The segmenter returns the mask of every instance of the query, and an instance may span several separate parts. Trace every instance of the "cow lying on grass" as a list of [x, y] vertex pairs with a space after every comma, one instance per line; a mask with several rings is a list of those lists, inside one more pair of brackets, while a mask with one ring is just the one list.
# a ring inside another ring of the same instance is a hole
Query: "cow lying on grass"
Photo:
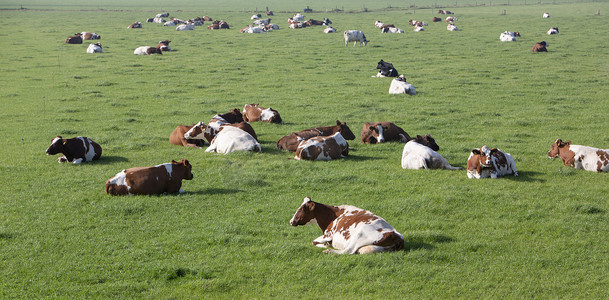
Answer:
[[123, 170], [107, 181], [105, 187], [106, 193], [112, 195], [150, 195], [166, 193], [185, 193], [181, 188], [182, 184], [182, 180], [193, 180], [193, 175], [191, 172], [192, 167], [188, 160], [183, 159], [179, 162], [172, 160], [172, 163], [167, 163], [151, 167], [137, 167]]

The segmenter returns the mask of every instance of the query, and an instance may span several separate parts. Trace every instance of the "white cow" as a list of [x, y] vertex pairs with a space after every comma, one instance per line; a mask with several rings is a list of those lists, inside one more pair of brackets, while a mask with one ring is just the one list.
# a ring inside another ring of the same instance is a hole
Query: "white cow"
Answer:
[[251, 16], [251, 20], [256, 20], [260, 18], [261, 16], [257, 14], [255, 14]]
[[506, 31], [502, 33], [501, 32], [500, 39], [503, 42], [512, 41], [516, 41], [516, 36], [520, 36], [520, 34], [516, 32], [510, 32]]
[[437, 152], [426, 146], [420, 144], [413, 140], [410, 140], [404, 147], [402, 155], [401, 165], [403, 169], [443, 169], [456, 170], [461, 168], [451, 166], [446, 159]]
[[86, 51], [86, 53], [103, 53], [103, 51], [101, 43], [97, 43], [93, 44], [93, 43], [89, 45]]
[[409, 84], [406, 80], [403, 74], [398, 77], [392, 80], [389, 90], [390, 95], [391, 94], [403, 94], [416, 95], [416, 91], [413, 85]]
[[301, 22], [305, 20], [304, 19], [305, 17], [299, 13], [297, 13], [292, 17], [293, 21]]
[[378, 28], [380, 28], [385, 25], [385, 24], [380, 21], [376, 20], [378, 21], [375, 21], [375, 26]]
[[425, 28], [423, 26], [417, 25], [416, 25], [414, 29], [414, 32], [425, 31]]
[[381, 29], [381, 33], [403, 33], [405, 32], [401, 29], [394, 27], [386, 27]]
[[450, 31], [457, 31], [459, 30], [457, 26], [453, 24], [448, 24], [447, 26], [447, 30]]
[[267, 19], [260, 19], [253, 22], [254, 25], [267, 25], [269, 24], [271, 20], [270, 18], [265, 18]]
[[194, 30], [195, 25], [193, 24], [182, 24], [176, 27], [177, 32], [178, 31], [193, 30]]
[[171, 20], [166, 22], [162, 25], [165, 26], [177, 26], [177, 22], [173, 20]]
[[245, 27], [243, 31], [242, 29], [242, 33], [262, 33], [266, 32], [265, 30], [259, 27], [258, 26], [254, 27], [251, 25], [249, 25], [246, 29]]
[[557, 27], [554, 27], [550, 28], [547, 32], [548, 35], [558, 34], [559, 32], [558, 28]]
[[327, 26], [324, 30], [323, 32], [326, 33], [335, 33], [336, 31], [336, 29], [331, 26]]
[[549, 13], [547, 13], [547, 12], [543, 14], [543, 18], [550, 18], [551, 17]]
[[248, 151], [261, 152], [261, 146], [257, 140], [251, 135], [242, 129], [231, 126], [224, 126], [211, 142], [209, 147], [204, 151], [207, 152], [228, 153], [236, 151]]
[[518, 176], [514, 159], [509, 153], [506, 153], [496, 148], [489, 148], [485, 145], [484, 147], [473, 149], [471, 152], [467, 162], [467, 175], [470, 179], [475, 178], [477, 179], [489, 177], [495, 179], [502, 176], [511, 175]]
[[358, 30], [348, 30], [344, 32], [345, 47], [346, 46], [347, 46], [349, 42], [354, 41], [353, 47], [354, 46], [359, 42], [361, 47], [362, 45], [365, 47], [368, 41], [365, 36], [363, 32]]

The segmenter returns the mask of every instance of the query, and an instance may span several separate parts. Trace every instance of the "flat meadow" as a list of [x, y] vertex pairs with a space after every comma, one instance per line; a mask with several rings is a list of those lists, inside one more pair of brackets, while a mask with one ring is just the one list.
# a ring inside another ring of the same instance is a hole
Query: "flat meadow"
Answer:
[[[43, 4], [33, 1], [22, 10], [0, 10], [2, 50], [0, 80], [1, 117], [0, 184], [0, 298], [454, 298], [609, 298], [609, 228], [608, 175], [576, 170], [546, 156], [556, 138], [599, 148], [609, 148], [609, 121], [604, 110], [609, 106], [609, 28], [604, 17], [609, 13], [609, 2], [445, 7], [456, 12], [458, 32], [447, 32], [445, 23], [431, 23], [437, 8], [386, 7], [385, 1], [366, 2], [366, 13], [359, 2], [339, 2], [334, 6], [353, 5], [344, 11], [316, 11], [304, 16], [315, 19], [330, 18], [339, 34], [324, 34], [321, 26], [295, 30], [288, 29], [287, 19], [308, 4], [275, 1], [273, 20], [281, 29], [262, 34], [241, 34], [238, 30], [250, 24], [254, 7], [264, 10], [265, 3], [253, 2], [243, 9], [237, 1], [207, 7], [188, 0], [184, 7], [161, 5], [159, 1], [139, 8], [133, 2], [117, 1], [103, 7], [91, 0], [85, 9], [72, 2]], [[328, 255], [310, 243], [322, 233], [318, 226], [291, 227], [288, 222], [306, 195], [326, 205], [349, 204], [375, 212], [405, 236], [405, 250], [371, 255]], [[439, 152], [454, 166], [465, 167], [470, 150], [486, 145], [513, 154], [520, 177], [469, 180], [464, 170], [401, 170], [402, 143], [367, 145], [358, 140], [364, 122], [392, 121], [412, 135], [431, 133], [440, 147]], [[262, 145], [262, 153], [216, 154], [169, 144], [168, 137], [177, 125], [203, 121], [251, 102], [280, 111], [284, 125], [252, 123]], [[193, 181], [183, 181], [184, 195], [110, 197], [103, 192], [106, 180], [125, 168], [154, 165], [184, 158], [192, 163]], [[292, 153], [276, 150], [275, 143], [284, 135], [307, 128], [333, 125], [338, 120], [346, 122], [357, 137], [347, 158], [326, 162], [295, 161]], [[57, 134], [65, 137], [88, 136], [104, 148], [101, 160], [78, 165], [60, 163], [43, 152]], [[229, 22], [231, 30], [207, 30], [205, 25], [190, 32], [143, 22], [143, 29], [127, 29], [128, 25], [165, 11], [182, 20], [204, 15]], [[387, 94], [391, 78], [371, 78], [380, 59], [388, 61], [416, 87], [417, 96]], [[85, 54], [86, 45], [67, 45], [64, 38], [84, 30], [100, 34], [104, 54]], [[173, 50], [161, 56], [134, 56], [136, 46], [153, 46], [167, 38]], [[342, 32], [347, 29], [362, 30], [370, 41], [366, 47], [345, 47]], [[382, 34], [374, 25], [375, 20], [396, 24], [405, 34]], [[504, 31], [520, 31], [517, 42], [501, 43], [498, 36]], [[425, 32], [412, 32], [408, 19], [429, 22]], [[531, 46], [545, 39], [549, 53], [531, 53]], [[559, 27], [559, 35], [547, 36], [549, 27]], [[547, 11], [553, 16], [547, 20], [540, 17]]]

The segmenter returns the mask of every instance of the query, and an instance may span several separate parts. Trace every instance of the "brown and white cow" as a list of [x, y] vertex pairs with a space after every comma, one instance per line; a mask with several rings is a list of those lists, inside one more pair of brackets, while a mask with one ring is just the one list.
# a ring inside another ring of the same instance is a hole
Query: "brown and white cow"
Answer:
[[51, 145], [46, 150], [46, 155], [54, 155], [60, 153], [63, 155], [58, 158], [58, 163], [67, 162], [71, 162], [75, 164], [92, 161], [99, 159], [102, 153], [102, 149], [100, 145], [93, 141], [89, 138], [80, 136], [69, 139], [64, 139], [60, 136], [58, 136], [52, 140]]
[[160, 47], [143, 46], [135, 49], [134, 52], [135, 55], [149, 55], [158, 54], [162, 55], [162, 51]]
[[83, 38], [85, 40], [94, 40], [101, 39], [101, 36], [95, 33], [89, 32], [81, 32], [80, 34]]
[[133, 23], [126, 28], [132, 29], [130, 28], [142, 28], [142, 23], [140, 22], [135, 22]]
[[317, 247], [328, 248], [323, 252], [342, 254], [360, 254], [401, 250], [404, 246], [404, 237], [382, 218], [373, 214], [372, 212], [348, 205], [334, 206], [315, 202], [309, 197], [305, 197], [303, 202], [290, 221], [291, 226], [305, 225], [315, 223], [319, 226], [324, 234], [311, 242]]
[[198, 123], [191, 126], [185, 125], [178, 125], [171, 134], [169, 138], [169, 143], [176, 145], [188, 147], [200, 147], [204, 146], [203, 137], [199, 138], [186, 138], [186, 133], [190, 131], [193, 127], [198, 126], [206, 126], [202, 121]]
[[210, 120], [210, 124], [211, 122], [220, 121], [226, 123], [237, 123], [244, 122], [243, 116], [239, 109], [238, 108], [234, 108], [227, 113], [221, 114], [217, 114]]
[[283, 123], [280, 114], [275, 110], [271, 108], [267, 108], [259, 107], [258, 104], [245, 104], [242, 115], [244, 120], [247, 122], [253, 122], [260, 121], [272, 123], [276, 123], [280, 124]]
[[349, 145], [339, 131], [330, 136], [316, 136], [306, 140], [301, 139], [296, 151], [296, 155], [293, 159], [300, 160], [334, 160], [348, 156], [349, 149]]
[[477, 148], [472, 150], [467, 162], [467, 174], [468, 178], [475, 178], [477, 179], [489, 177], [495, 179], [502, 176], [511, 175], [518, 176], [514, 159], [509, 153], [506, 153], [496, 148], [489, 148], [485, 145], [479, 149]]
[[211, 122], [206, 125], [202, 122], [197, 123], [189, 130], [184, 134], [184, 138], [188, 140], [192, 139], [197, 140], [202, 140], [204, 137], [210, 144], [220, 130], [225, 126], [231, 126], [239, 128], [245, 131], [251, 135], [258, 141], [257, 136], [254, 130], [250, 124], [246, 122], [235, 123], [233, 124], [222, 122], [217, 121], [215, 122]]
[[171, 51], [171, 49], [169, 45], [171, 41], [169, 40], [163, 40], [158, 42], [157, 48], [158, 48], [162, 51]]
[[549, 158], [553, 158], [560, 157], [565, 165], [577, 169], [583, 169], [587, 171], [600, 172], [609, 172], [609, 149], [602, 149], [580, 145], [572, 145], [570, 141], [564, 142], [560, 139], [557, 139], [552, 145], [552, 147], [548, 153]]
[[403, 129], [391, 122], [366, 122], [363, 127], [361, 134], [361, 139], [362, 143], [366, 144], [370, 144], [383, 143], [389, 141], [400, 141], [405, 143], [412, 139]]
[[181, 188], [182, 184], [182, 180], [193, 180], [193, 175], [191, 171], [192, 167], [188, 160], [182, 159], [179, 163], [174, 160], [170, 163], [166, 163], [151, 167], [136, 167], [123, 170], [107, 181], [105, 187], [106, 193], [112, 195], [149, 195], [167, 193], [185, 193]]
[[83, 43], [83, 39], [82, 35], [79, 34], [75, 34], [77, 35], [66, 38], [65, 43], [72, 44], [81, 44]]
[[294, 132], [281, 138], [276, 144], [276, 147], [279, 149], [287, 150], [291, 152], [296, 152], [296, 150], [301, 141], [317, 136], [328, 136], [332, 135], [337, 132], [340, 132], [343, 137], [347, 140], [354, 140], [355, 136], [346, 123], [345, 121], [341, 123], [338, 119], [336, 122], [336, 126], [323, 127], [319, 127], [307, 129], [298, 132]]

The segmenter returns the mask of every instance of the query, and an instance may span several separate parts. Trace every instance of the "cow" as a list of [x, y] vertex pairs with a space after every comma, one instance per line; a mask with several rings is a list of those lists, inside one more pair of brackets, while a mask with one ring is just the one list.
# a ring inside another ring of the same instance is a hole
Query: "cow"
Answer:
[[179, 23], [178, 24], [177, 20], [173, 20], [173, 19], [169, 21], [168, 21], [163, 24], [163, 26], [177, 26]]
[[558, 34], [559, 32], [558, 28], [556, 27], [551, 27], [547, 32], [548, 35]]
[[602, 149], [579, 145], [572, 145], [570, 141], [564, 142], [560, 139], [557, 139], [552, 145], [552, 147], [548, 153], [548, 157], [553, 158], [560, 157], [562, 160], [564, 165], [578, 169], [583, 169], [587, 171], [598, 172], [609, 172], [609, 149]]
[[201, 147], [205, 144], [202, 136], [198, 138], [196, 137], [191, 138], [186, 136], [186, 133], [190, 131], [193, 127], [198, 126], [206, 126], [202, 121], [198, 123], [191, 126], [185, 125], [178, 125], [171, 134], [168, 141], [172, 144], [177, 145], [188, 147]]
[[289, 28], [292, 29], [297, 29], [306, 27], [307, 26], [303, 23], [296, 22], [294, 23], [290, 23]]
[[532, 48], [532, 52], [548, 52], [546, 48], [548, 45], [546, 41], [542, 41], [535, 44]]
[[134, 22], [134, 23], [128, 26], [127, 28], [142, 28], [142, 23], [140, 22]]
[[447, 30], [450, 31], [457, 31], [459, 30], [457, 26], [453, 24], [447, 24]]
[[101, 157], [102, 151], [101, 146], [89, 138], [81, 136], [64, 140], [61, 136], [58, 136], [53, 139], [50, 146], [46, 150], [46, 155], [54, 155], [59, 153], [63, 154], [58, 159], [58, 163], [71, 162], [74, 164], [79, 164], [83, 162], [88, 162], [97, 160]]
[[443, 20], [441, 18], [437, 17], [433, 17], [432, 22], [440, 22]]
[[373, 214], [372, 212], [348, 205], [334, 206], [315, 202], [309, 197], [305, 197], [303, 202], [290, 221], [290, 226], [306, 225], [316, 223], [324, 234], [312, 241], [314, 246], [325, 248], [324, 253], [351, 254], [360, 254], [401, 250], [404, 246], [404, 237], [382, 218]]
[[193, 24], [182, 24], [176, 27], [177, 32], [178, 31], [194, 30], [195, 25]]
[[542, 16], [542, 18], [550, 18], [551, 17], [549, 13], [547, 12], [545, 12]]
[[246, 151], [261, 152], [261, 145], [251, 134], [235, 126], [222, 126], [218, 134], [214, 137], [209, 146], [204, 152], [216, 152], [225, 154], [236, 151]]
[[297, 148], [294, 159], [299, 160], [334, 160], [348, 156], [349, 148], [349, 144], [341, 134], [339, 131], [330, 136], [316, 136], [305, 140], [301, 139]]
[[428, 26], [428, 24], [427, 23], [422, 21], [418, 21], [410, 19], [409, 21], [409, 25], [414, 26], [418, 25], [419, 26]]
[[171, 41], [167, 40], [161, 40], [163, 41], [159, 41], [159, 43], [157, 45], [158, 49], [159, 47], [161, 51], [171, 51], [171, 47], [169, 45]]
[[216, 121], [220, 121], [226, 123], [237, 123], [244, 122], [244, 120], [242, 114], [238, 108], [234, 108], [227, 113], [221, 114], [216, 114], [210, 121], [210, 123]]
[[298, 22], [303, 22], [304, 20], [304, 16], [299, 13], [296, 13], [291, 19]]
[[324, 22], [325, 21], [313, 20], [315, 19], [310, 19], [307, 21], [310, 26], [315, 25], [320, 25], [318, 26], [325, 25]]
[[335, 33], [336, 31], [336, 29], [331, 26], [328, 26], [322, 31], [327, 34], [328, 33]]
[[322, 25], [328, 26], [332, 24], [332, 21], [328, 18], [325, 17], [323, 22]]
[[134, 50], [134, 54], [139, 55], [147, 55], [158, 54], [162, 55], [162, 51], [160, 47], [142, 46], [143, 47], [139, 47]]
[[184, 138], [188, 140], [193, 139], [193, 140], [197, 139], [202, 140], [204, 137], [210, 144], [213, 139], [224, 126], [231, 126], [239, 128], [247, 132], [251, 135], [257, 140], [257, 136], [254, 130], [249, 123], [245, 122], [236, 123], [232, 124], [220, 121], [215, 121], [207, 124], [200, 122], [194, 125], [184, 134]]
[[341, 123], [338, 119], [335, 126], [321, 127], [312, 128], [292, 133], [283, 137], [276, 143], [276, 147], [279, 149], [287, 150], [291, 152], [296, 152], [298, 146], [301, 140], [306, 140], [313, 137], [318, 136], [328, 136], [332, 135], [337, 132], [340, 132], [343, 137], [347, 140], [354, 140], [355, 136], [346, 123], [345, 121]]
[[70, 44], [81, 44], [83, 43], [83, 39], [82, 35], [78, 34], [77, 35], [69, 37], [65, 40], [65, 43]]
[[378, 20], [376, 21], [375, 22], [375, 27], [380, 28], [385, 24]]
[[260, 19], [253, 22], [254, 25], [266, 25], [270, 24], [270, 23], [272, 19], [271, 18], [267, 18], [265, 19]]
[[454, 14], [454, 12], [443, 10], [439, 10], [438, 13], [444, 15], [450, 14]]
[[167, 12], [163, 13], [160, 13], [155, 16], [156, 18], [169, 17], [169, 13]]
[[443, 169], [456, 170], [462, 168], [451, 166], [445, 158], [431, 148], [420, 143], [414, 139], [406, 143], [403, 150], [401, 162], [402, 169]]
[[425, 28], [424, 27], [417, 24], [416, 26], [415, 26], [413, 31], [416, 32], [425, 31]]
[[103, 53], [103, 51], [101, 43], [98, 42], [98, 43], [93, 44], [92, 42], [88, 47], [86, 51], [86, 53]]
[[401, 29], [394, 27], [386, 27], [381, 29], [381, 33], [403, 33], [405, 32]]
[[457, 18], [455, 17], [450, 16], [452, 17], [447, 17], [445, 20], [445, 22], [450, 24], [454, 24], [455, 21], [457, 21]]
[[416, 95], [416, 91], [413, 85], [408, 83], [405, 78], [403, 74], [392, 80], [389, 90], [389, 94], [403, 94]]
[[518, 176], [514, 159], [509, 153], [506, 153], [496, 148], [488, 148], [486, 145], [482, 147], [474, 149], [471, 152], [467, 162], [467, 175], [470, 179], [475, 178], [477, 179], [489, 177], [495, 179], [502, 176], [511, 175]]
[[271, 11], [266, 11], [266, 16], [274, 16], [274, 13]]
[[516, 37], [520, 37], [520, 33], [518, 32], [512, 32], [506, 31], [500, 34], [500, 41], [504, 42], [511, 41], [516, 41]]
[[230, 29], [230, 28], [229, 24], [222, 20], [216, 20], [212, 22], [212, 25], [208, 26], [208, 29], [214, 29], [212, 30], [219, 29]]
[[363, 126], [361, 134], [361, 139], [362, 143], [367, 144], [374, 144], [387, 142], [392, 141], [398, 141], [406, 143], [412, 139], [402, 128], [396, 125], [392, 122], [366, 122]]
[[101, 36], [95, 33], [87, 32], [83, 32], [79, 33], [81, 34], [84, 40], [96, 40], [101, 39]]
[[252, 122], [261, 121], [271, 123], [277, 123], [279, 124], [283, 123], [279, 112], [271, 108], [267, 108], [259, 107], [258, 104], [245, 104], [242, 115], [245, 122]]
[[359, 42], [361, 47], [361, 45], [366, 46], [369, 41], [366, 38], [363, 32], [358, 30], [348, 30], [344, 32], [345, 47], [347, 47], [348, 43], [352, 41], [354, 41], [353, 47], [354, 46]]
[[378, 63], [376, 69], [379, 69], [378, 73], [374, 76], [370, 76], [373, 77], [398, 77], [398, 71], [393, 67], [392, 63], [386, 62], [385, 62], [381, 59]]
[[256, 20], [261, 18], [261, 14], [255, 14], [253, 15], [252, 15], [250, 19], [252, 20]]
[[151, 23], [164, 23], [167, 21], [161, 17], [156, 17], [154, 18], [153, 18]]
[[122, 170], [113, 177], [107, 180], [105, 187], [105, 192], [110, 195], [114, 196], [123, 195], [153, 195], [166, 193], [171, 194], [186, 192], [181, 189], [182, 184], [182, 180], [193, 180], [192, 167], [188, 160], [182, 159], [179, 163], [174, 160], [170, 163], [166, 163], [151, 167], [136, 167]]
[[213, 19], [211, 17], [207, 16], [203, 16], [202, 19], [205, 21], [213, 22]]

